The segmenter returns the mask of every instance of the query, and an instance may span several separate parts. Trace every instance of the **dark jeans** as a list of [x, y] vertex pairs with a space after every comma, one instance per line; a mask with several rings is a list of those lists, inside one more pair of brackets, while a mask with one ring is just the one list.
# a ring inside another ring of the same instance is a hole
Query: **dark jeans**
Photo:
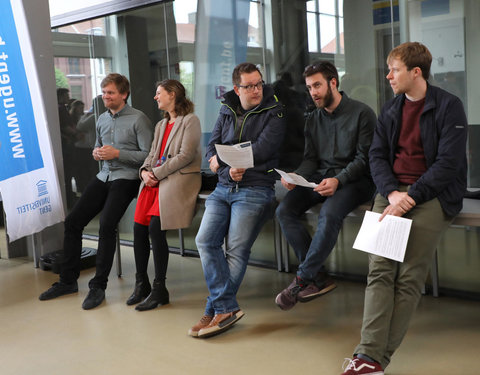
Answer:
[[[371, 179], [364, 177], [357, 181], [345, 185], [338, 189], [333, 196], [327, 197], [322, 196], [310, 188], [297, 186], [286, 194], [276, 211], [276, 216], [283, 232], [288, 242], [293, 249], [300, 263], [297, 275], [307, 281], [315, 281], [323, 267], [325, 261], [332, 251], [335, 244], [344, 219], [356, 207], [372, 198], [375, 188]], [[312, 239], [301, 218], [306, 211], [319, 203], [323, 203], [318, 218], [317, 228]]]
[[82, 245], [82, 235], [84, 227], [97, 215], [101, 212], [95, 276], [89, 283], [89, 288], [97, 288], [106, 289], [109, 274], [111, 269], [116, 248], [116, 242], [117, 226], [132, 199], [138, 194], [139, 180], [132, 180], [120, 179], [104, 183], [95, 177], [88, 185], [79, 200], [65, 220], [64, 247], [64, 258], [61, 269], [60, 280], [65, 283], [73, 283], [78, 279], [80, 271], [80, 260]]

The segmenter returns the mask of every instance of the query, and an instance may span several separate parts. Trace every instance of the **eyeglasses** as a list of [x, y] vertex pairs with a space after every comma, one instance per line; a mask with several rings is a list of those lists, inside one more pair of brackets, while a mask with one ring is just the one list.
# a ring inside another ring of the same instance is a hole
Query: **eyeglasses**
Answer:
[[265, 84], [266, 83], [262, 80], [256, 84], [246, 85], [239, 85], [241, 84], [235, 85], [240, 88], [244, 88], [248, 93], [254, 92], [254, 90], [256, 87], [259, 91], [263, 89], [263, 87]]

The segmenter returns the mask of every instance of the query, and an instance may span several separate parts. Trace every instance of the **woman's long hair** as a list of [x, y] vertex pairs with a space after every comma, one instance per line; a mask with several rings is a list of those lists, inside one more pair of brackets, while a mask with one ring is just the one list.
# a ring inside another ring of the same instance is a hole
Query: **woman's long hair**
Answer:
[[[185, 87], [177, 80], [171, 79], [167, 79], [160, 82], [156, 85], [157, 89], [160, 86], [168, 92], [171, 93], [175, 93], [175, 108], [174, 108], [176, 115], [184, 116], [190, 113], [194, 113], [194, 103], [186, 97], [186, 92]], [[168, 111], [166, 111], [164, 116], [169, 122], [170, 118]]]

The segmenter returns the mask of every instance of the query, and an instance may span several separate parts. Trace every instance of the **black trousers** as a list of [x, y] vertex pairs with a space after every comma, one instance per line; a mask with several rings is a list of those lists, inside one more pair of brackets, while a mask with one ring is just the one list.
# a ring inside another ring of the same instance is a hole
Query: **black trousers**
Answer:
[[166, 279], [166, 275], [169, 257], [169, 249], [166, 237], [166, 231], [161, 229], [161, 225], [159, 216], [152, 216], [149, 226], [144, 225], [134, 222], [134, 251], [136, 267], [136, 272], [139, 274], [147, 273], [148, 264], [150, 252], [150, 245], [149, 236], [151, 240], [154, 262], [155, 276], [155, 280], [162, 281]]
[[131, 180], [121, 179], [104, 182], [95, 177], [87, 186], [80, 199], [65, 220], [64, 247], [64, 257], [61, 268], [60, 281], [66, 283], [73, 283], [78, 279], [80, 272], [80, 260], [82, 245], [82, 234], [85, 226], [97, 215], [101, 212], [99, 232], [99, 239], [96, 262], [96, 273], [94, 277], [89, 283], [89, 288], [97, 288], [106, 289], [108, 278], [113, 262], [116, 246], [117, 226], [133, 198], [137, 196], [140, 180]]

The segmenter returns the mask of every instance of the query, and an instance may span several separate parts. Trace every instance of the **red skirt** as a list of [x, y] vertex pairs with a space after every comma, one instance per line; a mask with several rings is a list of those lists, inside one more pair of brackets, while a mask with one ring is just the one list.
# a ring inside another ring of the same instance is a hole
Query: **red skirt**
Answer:
[[148, 226], [150, 222], [152, 216], [160, 216], [159, 207], [159, 197], [158, 199], [159, 190], [158, 186], [154, 187], [144, 186], [137, 200], [136, 208], [134, 218], [134, 222], [139, 224]]

